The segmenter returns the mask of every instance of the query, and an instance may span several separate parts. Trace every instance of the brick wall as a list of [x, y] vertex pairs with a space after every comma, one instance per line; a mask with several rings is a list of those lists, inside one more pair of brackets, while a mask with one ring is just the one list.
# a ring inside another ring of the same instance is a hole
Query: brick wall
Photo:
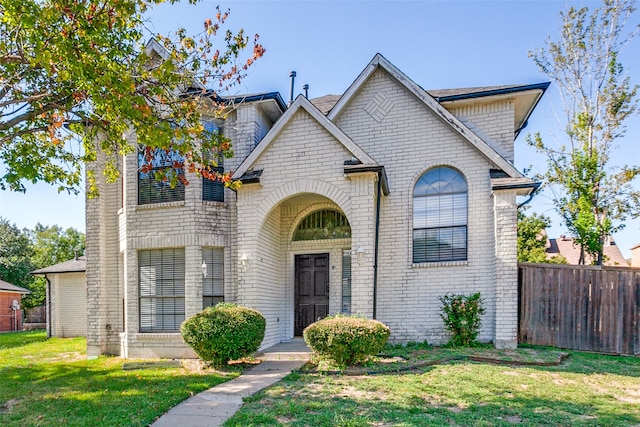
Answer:
[[[144, 334], [139, 332], [138, 307], [138, 250], [175, 247], [185, 249], [186, 277], [185, 299], [187, 316], [200, 310], [202, 279], [200, 268], [202, 247], [223, 247], [225, 252], [225, 299], [259, 309], [268, 320], [264, 347], [293, 337], [294, 289], [294, 256], [305, 253], [330, 253], [330, 313], [340, 311], [341, 293], [342, 249], [352, 250], [352, 312], [369, 316], [373, 314], [374, 239], [377, 173], [363, 173], [344, 176], [344, 162], [354, 156], [303, 108], [296, 113], [251, 167], [264, 170], [259, 184], [246, 184], [235, 193], [227, 190], [224, 203], [201, 201], [201, 179], [189, 175], [190, 185], [186, 188], [185, 201], [144, 206], [137, 206], [137, 158], [129, 155], [123, 165], [124, 187], [102, 185], [107, 197], [87, 205], [89, 309], [88, 348], [96, 350], [121, 352], [124, 357], [183, 357], [194, 356], [177, 333]], [[440, 317], [439, 296], [449, 292], [462, 293], [481, 292], [486, 306], [480, 337], [509, 347], [514, 330], [515, 254], [513, 232], [515, 213], [515, 193], [492, 194], [488, 171], [495, 166], [382, 69], [377, 71], [335, 120], [337, 125], [386, 170], [391, 193], [381, 198], [377, 317], [391, 327], [393, 341], [424, 340], [439, 344], [447, 339]], [[454, 167], [464, 175], [468, 185], [468, 261], [412, 264], [412, 193], [416, 180], [430, 168], [444, 165]], [[508, 99], [495, 104], [451, 109], [508, 159], [513, 158], [513, 105]], [[271, 124], [254, 105], [244, 105], [232, 112], [224, 125], [224, 133], [232, 138], [236, 157], [225, 162], [227, 169], [235, 169], [264, 135]], [[294, 228], [308, 212], [329, 207], [343, 211], [352, 226], [352, 238], [319, 242], [291, 242]]]
[[[109, 263], [111, 276], [98, 275], [99, 265], [91, 264], [92, 276], [99, 276], [101, 282], [92, 288], [92, 301], [109, 290], [118, 294], [118, 304], [107, 307], [94, 305], [92, 309], [99, 313], [99, 320], [93, 319], [93, 330], [100, 330], [103, 337], [107, 324], [114, 328], [118, 341], [108, 350], [126, 357], [194, 357], [194, 353], [184, 343], [179, 333], [139, 333], [138, 251], [147, 249], [170, 248], [185, 248], [185, 318], [202, 310], [202, 247], [224, 247], [224, 285], [226, 301], [237, 301], [237, 268], [236, 193], [225, 188], [225, 203], [202, 201], [202, 180], [194, 174], [186, 174], [190, 184], [185, 188], [185, 201], [144, 205], [138, 205], [137, 194], [137, 155], [126, 156], [123, 163], [122, 172], [124, 183], [120, 194], [124, 204], [120, 205], [118, 210], [110, 209], [107, 202], [92, 202], [92, 215], [88, 217], [88, 229], [94, 230], [91, 234], [94, 242], [110, 243], [98, 256]], [[253, 105], [241, 105], [230, 114], [223, 126], [225, 134], [233, 139], [233, 146], [236, 156], [225, 160], [225, 168], [230, 171], [238, 166], [241, 159], [253, 149], [256, 143], [268, 130], [271, 122]], [[117, 197], [119, 186], [105, 185], [100, 190], [110, 198]], [[129, 138], [131, 144], [135, 144], [135, 134]], [[117, 241], [117, 250], [111, 245], [112, 240]], [[108, 323], [106, 319], [116, 319], [114, 323]], [[96, 221], [103, 221], [99, 228]]]
[[506, 99], [498, 101], [494, 101], [490, 103], [478, 103], [471, 100], [461, 103], [454, 103], [448, 107], [448, 110], [458, 118], [486, 142], [495, 150], [506, 159], [513, 163], [514, 159], [514, 128], [515, 112], [513, 99]]
[[50, 303], [51, 313], [49, 318], [51, 323], [51, 332], [52, 336], [61, 337], [69, 337], [86, 336], [87, 332], [87, 296], [86, 273], [76, 273], [50, 274], [47, 276], [51, 283]]
[[20, 301], [23, 294], [12, 292], [0, 291], [0, 332], [6, 332], [22, 330], [22, 310], [13, 310], [12, 305], [14, 300]]
[[[440, 318], [440, 304], [438, 297], [446, 293], [481, 293], [487, 310], [483, 318], [480, 340], [493, 340], [496, 332], [496, 278], [494, 220], [489, 171], [494, 166], [404, 88], [399, 85], [383, 70], [378, 70], [337, 119], [337, 124], [376, 161], [385, 166], [391, 193], [382, 200], [381, 215], [378, 290], [378, 318], [392, 328], [392, 339], [401, 341], [426, 339], [430, 342], [439, 343], [448, 339]], [[469, 212], [468, 223], [468, 261], [412, 265], [412, 193], [416, 180], [428, 169], [441, 165], [452, 166], [460, 171], [467, 179]], [[499, 135], [505, 120], [482, 122], [483, 131], [490, 135]], [[372, 102], [384, 98], [385, 114], [371, 114]]]

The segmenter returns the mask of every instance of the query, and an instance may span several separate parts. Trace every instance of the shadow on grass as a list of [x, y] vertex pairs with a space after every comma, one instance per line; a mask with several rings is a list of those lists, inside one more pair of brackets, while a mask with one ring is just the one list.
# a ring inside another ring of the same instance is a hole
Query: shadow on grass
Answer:
[[640, 422], [640, 416], [612, 411], [603, 411], [596, 405], [583, 404], [541, 399], [515, 398], [502, 403], [474, 404], [465, 407], [441, 405], [429, 405], [421, 399], [410, 399], [405, 403], [394, 403], [378, 401], [373, 404], [365, 404], [353, 398], [335, 398], [316, 400], [313, 404], [300, 401], [292, 401], [272, 403], [267, 411], [264, 410], [264, 402], [257, 402], [245, 405], [242, 410], [225, 423], [226, 427], [243, 427], [259, 425], [279, 426], [283, 425], [344, 426], [399, 425], [406, 426], [439, 426], [446, 425], [469, 426], [533, 426], [550, 425], [593, 426], [633, 426]]
[[461, 403], [418, 392], [400, 397], [385, 394], [369, 395], [361, 390], [346, 390], [355, 396], [335, 395], [311, 392], [312, 388], [307, 387], [277, 396], [263, 392], [250, 399], [237, 414], [225, 423], [226, 427], [243, 427], [261, 425], [339, 426], [350, 427], [377, 425], [426, 426], [456, 425], [461, 426], [514, 426], [568, 425], [575, 426], [636, 426], [640, 421], [640, 414], [634, 405], [605, 405], [602, 400], [577, 401], [513, 395], [512, 393], [496, 394], [482, 400], [472, 393], [462, 393], [456, 400]]
[[8, 367], [0, 371], [0, 383], [13, 385], [0, 388], [0, 426], [97, 426], [101, 425], [116, 426], [141, 426], [148, 425], [173, 406], [194, 394], [232, 378], [221, 374], [189, 374], [181, 369], [163, 369], [124, 371], [113, 366], [121, 361], [100, 360], [60, 364], [38, 364], [27, 367]]
[[20, 332], [16, 332], [0, 333], [0, 350], [25, 346], [32, 343], [45, 341], [47, 340], [46, 331], [44, 330], [33, 330], [35, 331]]
[[538, 369], [547, 371], [562, 372], [581, 374], [608, 374], [640, 378], [640, 357], [634, 356], [626, 356], [604, 355], [600, 354], [574, 351], [566, 351], [571, 355], [557, 366], [541, 367], [530, 367], [533, 369]]

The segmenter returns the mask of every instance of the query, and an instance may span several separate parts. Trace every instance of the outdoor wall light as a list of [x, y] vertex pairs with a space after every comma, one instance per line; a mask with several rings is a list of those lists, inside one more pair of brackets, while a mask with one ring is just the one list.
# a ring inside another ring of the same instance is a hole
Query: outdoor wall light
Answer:
[[362, 259], [364, 257], [365, 253], [365, 249], [363, 247], [359, 247], [356, 249], [356, 253], [359, 259]]
[[201, 269], [203, 278], [207, 278], [208, 268], [208, 267], [205, 260], [202, 261]]
[[241, 266], [245, 267], [247, 266], [249, 262], [249, 258], [247, 257], [246, 253], [243, 253], [240, 258], [240, 262]]

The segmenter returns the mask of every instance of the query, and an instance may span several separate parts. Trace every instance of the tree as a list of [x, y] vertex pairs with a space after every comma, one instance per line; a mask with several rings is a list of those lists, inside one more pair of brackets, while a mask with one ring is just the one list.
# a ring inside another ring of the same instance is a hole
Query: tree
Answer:
[[[216, 117], [224, 106], [218, 94], [241, 82], [249, 67], [265, 53], [256, 36], [250, 40], [241, 29], [237, 32], [220, 30], [230, 13], [216, 10], [214, 19], [205, 19], [203, 32], [191, 37], [181, 28], [171, 37], [153, 34], [161, 49], [160, 56], [151, 55], [144, 49], [144, 41], [151, 33], [146, 29], [144, 15], [147, 9], [166, 0], [3, 0], [0, 6], [0, 159], [5, 164], [4, 175], [0, 176], [0, 188], [25, 191], [24, 182], [42, 181], [57, 185], [59, 190], [78, 192], [83, 162], [95, 161], [99, 152], [105, 153], [108, 160], [103, 171], [110, 181], [117, 178], [116, 157], [137, 150], [124, 137], [134, 131], [150, 167], [154, 152], [177, 152], [180, 158], [172, 170], [198, 172], [210, 178], [222, 178], [209, 172], [208, 166], [217, 156], [203, 155], [212, 151], [230, 155], [230, 143], [216, 134], [206, 132], [202, 124], [202, 117]], [[185, 176], [175, 171], [161, 177], [175, 184]], [[213, 44], [218, 33], [222, 38], [219, 49]], [[243, 51], [251, 45], [253, 50], [243, 59]], [[93, 183], [94, 179], [89, 170], [87, 179]]]
[[590, 13], [588, 8], [571, 8], [561, 15], [563, 25], [559, 41], [547, 40], [544, 48], [528, 53], [536, 65], [557, 84], [563, 104], [564, 115], [563, 124], [567, 142], [558, 147], [549, 144], [538, 134], [529, 137], [528, 142], [547, 157], [548, 169], [544, 176], [553, 189], [556, 209], [581, 248], [581, 263], [584, 263], [584, 254], [589, 253], [600, 265], [603, 261], [603, 245], [607, 236], [622, 228], [626, 218], [640, 214], [640, 191], [634, 189], [633, 181], [640, 173], [638, 165], [616, 167], [610, 166], [610, 157], [616, 141], [625, 134], [625, 120], [638, 111], [637, 85], [632, 85], [619, 60], [619, 55], [625, 45], [635, 37], [640, 27], [636, 25], [628, 32], [626, 22], [635, 12], [635, 0], [604, 0], [602, 6]]
[[82, 254], [85, 246], [85, 234], [72, 228], [64, 230], [58, 226], [44, 226], [38, 223], [33, 230], [21, 230], [14, 224], [10, 224], [5, 218], [0, 218], [0, 279], [21, 287], [28, 289], [32, 292], [21, 299], [24, 308], [36, 307], [44, 304], [46, 292], [46, 281], [42, 278], [32, 276], [29, 272], [72, 259], [77, 254]]
[[535, 213], [530, 216], [525, 215], [524, 208], [518, 211], [517, 235], [518, 251], [518, 262], [543, 263], [565, 264], [567, 260], [560, 256], [555, 256], [549, 259], [546, 257], [546, 246], [547, 240], [545, 231], [551, 224], [550, 218]]
[[[38, 223], [33, 230], [29, 231], [30, 244], [32, 248], [31, 262], [33, 270], [43, 268], [73, 259], [77, 256], [84, 254], [85, 244], [85, 234], [72, 228], [64, 230], [60, 227], [56, 225], [50, 226], [44, 226]], [[44, 278], [40, 277], [33, 277], [31, 281], [27, 286], [31, 293], [23, 298], [23, 306], [27, 308], [39, 306], [45, 304], [46, 290], [46, 282]]]
[[38, 223], [30, 234], [33, 247], [33, 253], [32, 262], [37, 269], [42, 268], [69, 260], [84, 253], [85, 245], [85, 234], [73, 228], [68, 228], [64, 230], [59, 226], [55, 225], [51, 226], [44, 226]]
[[0, 217], [0, 279], [15, 285], [28, 288], [32, 281], [32, 276], [28, 273], [33, 270], [33, 265], [31, 261], [31, 257], [33, 253], [30, 239], [26, 230], [20, 230], [15, 224], [11, 224], [5, 219]]

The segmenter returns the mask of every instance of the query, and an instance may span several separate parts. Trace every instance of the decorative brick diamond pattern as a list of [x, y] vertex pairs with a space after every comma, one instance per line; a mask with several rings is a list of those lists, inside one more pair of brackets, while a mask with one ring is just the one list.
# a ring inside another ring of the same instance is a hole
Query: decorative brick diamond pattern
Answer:
[[373, 97], [370, 102], [366, 105], [365, 110], [371, 117], [379, 123], [387, 116], [394, 106], [393, 100], [387, 98], [386, 94], [383, 92], [377, 92]]

